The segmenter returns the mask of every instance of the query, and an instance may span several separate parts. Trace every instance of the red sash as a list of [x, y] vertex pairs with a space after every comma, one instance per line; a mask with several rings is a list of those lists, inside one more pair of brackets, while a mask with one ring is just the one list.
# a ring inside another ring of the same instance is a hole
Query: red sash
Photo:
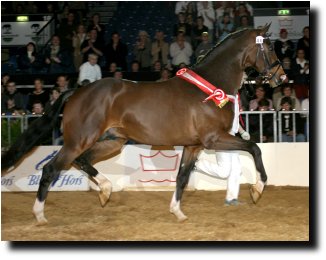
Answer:
[[176, 75], [181, 78], [195, 85], [199, 88], [204, 92], [209, 95], [203, 102], [207, 102], [209, 100], [213, 100], [216, 104], [218, 107], [222, 108], [229, 100], [229, 99], [223, 90], [217, 88], [213, 85], [207, 81], [191, 70], [186, 68], [184, 68], [177, 71]]

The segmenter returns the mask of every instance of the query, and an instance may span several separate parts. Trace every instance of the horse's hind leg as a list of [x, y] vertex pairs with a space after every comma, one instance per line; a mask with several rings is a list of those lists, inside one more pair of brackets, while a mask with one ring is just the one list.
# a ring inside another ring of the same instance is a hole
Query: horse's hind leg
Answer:
[[111, 182], [102, 174], [97, 171], [92, 165], [96, 162], [104, 158], [109, 158], [120, 153], [123, 146], [127, 141], [127, 139], [121, 138], [117, 138], [114, 140], [106, 140], [95, 143], [93, 147], [85, 152], [77, 158], [75, 159], [74, 163], [76, 164], [92, 178], [100, 188], [99, 197], [102, 207], [104, 207], [109, 199], [111, 194], [112, 186]]
[[56, 179], [57, 179], [61, 171], [62, 170], [71, 164], [76, 155], [75, 152], [70, 151], [63, 147], [55, 157], [43, 167], [42, 174], [36, 199], [33, 208], [33, 212], [36, 218], [39, 225], [43, 225], [47, 223], [47, 221], [44, 215], [44, 209], [45, 201], [47, 197], [50, 184]]
[[170, 205], [170, 212], [174, 214], [177, 217], [178, 221], [183, 221], [187, 219], [187, 218], [182, 212], [180, 207], [180, 203], [184, 189], [186, 186], [189, 180], [190, 174], [192, 170], [194, 167], [197, 157], [202, 148], [201, 146], [185, 146], [179, 170], [177, 177], [176, 188], [176, 190], [173, 195]]

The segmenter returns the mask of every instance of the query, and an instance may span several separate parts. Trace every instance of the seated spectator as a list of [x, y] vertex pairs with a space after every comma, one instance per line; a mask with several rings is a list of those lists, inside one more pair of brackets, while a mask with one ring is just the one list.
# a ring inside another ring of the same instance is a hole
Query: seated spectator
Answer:
[[48, 73], [54, 74], [65, 73], [71, 73], [75, 72], [71, 52], [60, 45], [60, 39], [57, 35], [53, 35], [51, 41], [51, 45], [50, 45], [46, 48], [44, 58], [45, 56], [45, 63], [47, 64], [48, 68]]
[[135, 62], [134, 60], [131, 64], [131, 72], [139, 72], [140, 70], [140, 66], [139, 62], [135, 60]]
[[203, 32], [202, 35], [202, 40], [200, 44], [198, 46], [195, 51], [195, 57], [198, 62], [198, 60], [199, 58], [205, 56], [209, 50], [213, 47], [213, 44], [209, 41], [209, 37], [208, 32]]
[[44, 107], [44, 111], [47, 111], [55, 102], [59, 97], [61, 93], [60, 94], [60, 89], [57, 87], [53, 87], [50, 91], [50, 97], [48, 101], [45, 105]]
[[115, 62], [111, 62], [113, 63], [109, 64], [109, 72], [114, 73], [117, 69], [118, 68], [116, 63]]
[[269, 101], [268, 110], [273, 110], [273, 107], [272, 100], [268, 99], [265, 97], [266, 91], [263, 85], [258, 84], [256, 87], [255, 92], [255, 94], [256, 98], [250, 101], [249, 104], [249, 110], [252, 111], [257, 110], [259, 106], [258, 103], [260, 100], [267, 99], [268, 103]]
[[86, 39], [86, 37], [85, 26], [81, 24], [77, 26], [77, 31], [78, 32], [74, 33], [73, 39], [74, 57], [74, 64], [76, 71], [79, 71], [79, 68], [83, 62], [83, 55], [81, 49], [82, 44]]
[[10, 75], [8, 73], [4, 73], [3, 75], [2, 73], [1, 82], [2, 91], [1, 89], [2, 92], [0, 93], [4, 93], [6, 90], [6, 85], [7, 83], [10, 79]]
[[196, 47], [201, 43], [202, 39], [202, 33], [204, 32], [208, 32], [208, 27], [203, 24], [204, 20], [202, 16], [198, 16], [200, 17], [197, 17], [196, 24], [193, 28], [192, 31], [192, 44], [194, 48], [198, 48]]
[[[303, 114], [302, 112], [301, 116], [304, 121], [304, 134], [306, 138], [307, 141], [308, 139], [308, 133], [309, 125], [309, 121], [307, 120], [309, 116], [309, 114]], [[308, 97], [302, 101], [301, 106], [302, 110], [305, 111], [309, 111], [309, 89], [308, 91]]]
[[111, 40], [110, 40], [109, 44], [106, 45], [105, 50], [106, 64], [109, 65], [114, 62], [119, 67], [124, 71], [127, 71], [127, 63], [126, 58], [128, 54], [128, 50], [127, 45], [122, 42], [120, 36], [118, 32], [113, 32], [111, 36]]
[[68, 90], [69, 88], [69, 83], [68, 76], [64, 75], [61, 75], [57, 77], [57, 79], [55, 87], [59, 87], [57, 88], [61, 91], [59, 92], [62, 93]]
[[160, 79], [157, 80], [157, 82], [161, 82], [166, 81], [169, 79], [170, 79], [171, 75], [171, 73], [167, 68], [163, 68], [165, 69], [162, 69], [160, 75], [161, 75]]
[[4, 94], [1, 96], [2, 112], [7, 113], [24, 113], [25, 111], [24, 101], [23, 94], [20, 93], [16, 88], [16, 83], [12, 81], [8, 81], [6, 85], [6, 89]]
[[178, 23], [176, 24], [174, 24], [173, 31], [173, 36], [177, 37], [177, 36], [179, 32], [183, 32], [184, 34], [185, 39], [189, 42], [191, 42], [191, 33], [192, 29], [191, 26], [187, 23], [186, 22], [186, 18], [185, 13], [181, 12], [178, 15]]
[[305, 59], [305, 53], [303, 49], [298, 49], [296, 58], [292, 63], [292, 73], [294, 89], [296, 94], [297, 98], [301, 100], [307, 97], [307, 94], [309, 86], [309, 61]]
[[154, 62], [159, 61], [163, 66], [167, 65], [168, 61], [169, 49], [169, 45], [164, 39], [165, 36], [163, 31], [157, 31], [155, 35], [155, 39], [152, 43], [151, 50], [152, 60], [152, 64], [154, 64]]
[[285, 57], [292, 59], [294, 54], [294, 43], [289, 39], [288, 38], [288, 33], [286, 29], [281, 29], [280, 32], [280, 38], [276, 40], [274, 44], [275, 52], [278, 58], [278, 59], [282, 61]]
[[[283, 69], [287, 76], [286, 81], [290, 80], [292, 80], [293, 79], [291, 66], [292, 62], [291, 61], [293, 60], [288, 57], [285, 57], [282, 61], [282, 65]], [[288, 82], [284, 82], [286, 83]]]
[[28, 97], [29, 100], [27, 108], [30, 111], [32, 111], [33, 105], [36, 101], [41, 102], [43, 106], [44, 107], [46, 103], [47, 103], [49, 99], [49, 95], [48, 92], [43, 89], [44, 82], [42, 79], [38, 78], [37, 77], [34, 81], [34, 91], [28, 95], [29, 99]]
[[[262, 138], [263, 142], [270, 142], [274, 141], [273, 138], [274, 129], [273, 126], [273, 115], [271, 114], [263, 114], [262, 117]], [[249, 116], [249, 124], [250, 136], [251, 136], [250, 140], [257, 143], [260, 142], [260, 115], [258, 114], [254, 114]], [[255, 111], [268, 111], [269, 109], [269, 102], [265, 97], [258, 102], [258, 107]]]
[[[294, 140], [294, 134], [295, 136], [295, 141], [298, 142], [305, 142], [305, 138], [303, 134], [304, 133], [303, 122], [299, 114], [290, 114], [283, 113], [285, 114], [281, 114], [281, 120], [282, 142], [293, 142]], [[281, 110], [284, 111], [292, 111], [292, 99], [289, 97], [283, 97], [281, 101]], [[294, 130], [293, 125], [293, 117], [295, 117], [295, 124], [296, 128]]]
[[87, 31], [92, 31], [90, 30], [95, 29], [97, 31], [98, 39], [104, 47], [105, 43], [104, 35], [105, 33], [105, 27], [104, 25], [100, 23], [100, 14], [98, 13], [96, 13], [92, 15], [90, 23], [88, 27]]
[[185, 63], [186, 65], [190, 65], [190, 59], [193, 52], [192, 49], [191, 45], [187, 42], [185, 40], [184, 34], [180, 32], [177, 36], [176, 41], [171, 44], [170, 47], [170, 55], [172, 58], [172, 65], [175, 67], [179, 67], [180, 63]]
[[303, 30], [303, 37], [298, 40], [297, 46], [297, 50], [302, 49], [303, 49], [305, 54], [305, 58], [308, 60], [310, 60], [310, 43], [309, 30], [309, 26], [305, 26]]
[[[78, 84], [83, 86], [96, 81], [102, 78], [101, 68], [100, 67], [97, 63], [98, 61], [98, 57], [96, 54], [92, 53], [91, 52], [88, 56], [88, 61], [81, 65], [79, 73], [78, 82]], [[87, 80], [87, 84], [86, 82]]]
[[161, 72], [162, 68], [161, 62], [159, 61], [155, 61], [157, 62], [154, 62], [153, 66], [152, 71], [157, 72]]
[[151, 65], [151, 41], [147, 32], [145, 31], [140, 31], [138, 35], [138, 38], [135, 44], [134, 50], [133, 53], [135, 57], [136, 60], [140, 63], [140, 67], [142, 71], [150, 71]]
[[90, 54], [93, 53], [97, 55], [98, 55], [99, 59], [103, 56], [104, 51], [103, 50], [104, 47], [101, 40], [98, 40], [97, 31], [98, 30], [92, 29], [93, 30], [89, 31], [89, 39], [84, 41], [81, 46], [81, 50], [83, 54], [83, 62], [87, 62], [89, 53]]
[[115, 71], [113, 76], [115, 79], [119, 79], [119, 80], [123, 79], [123, 74], [121, 70], [116, 70], [118, 71]]
[[41, 56], [37, 53], [35, 44], [33, 42], [29, 42], [20, 54], [19, 53], [18, 60], [18, 68], [23, 72], [32, 74], [35, 73], [40, 73], [40, 71], [42, 67], [42, 61]]
[[200, 1], [198, 2], [197, 3], [197, 15], [203, 17], [204, 23], [204, 24], [208, 29], [208, 34], [209, 38], [208, 41], [212, 44], [214, 32], [215, 17], [215, 13], [213, 7], [212, 2], [208, 1]]
[[239, 23], [236, 28], [236, 31], [248, 28], [252, 28], [254, 27], [250, 24], [249, 17], [246, 15], [242, 15], [239, 19]]
[[222, 41], [227, 35], [234, 31], [234, 25], [230, 18], [230, 15], [227, 13], [226, 12], [223, 16], [223, 21], [217, 24], [216, 25], [217, 30], [218, 34], [216, 36], [218, 37], [218, 41]]
[[301, 110], [301, 106], [300, 102], [296, 96], [295, 95], [292, 86], [289, 84], [284, 84], [281, 89], [282, 95], [277, 101], [276, 105], [276, 109], [279, 110], [281, 110], [281, 101], [283, 97], [287, 97], [291, 98], [291, 105], [293, 109], [297, 110]]
[[35, 101], [32, 105], [32, 114], [38, 115], [42, 115], [44, 112], [44, 108], [42, 102], [39, 101]]

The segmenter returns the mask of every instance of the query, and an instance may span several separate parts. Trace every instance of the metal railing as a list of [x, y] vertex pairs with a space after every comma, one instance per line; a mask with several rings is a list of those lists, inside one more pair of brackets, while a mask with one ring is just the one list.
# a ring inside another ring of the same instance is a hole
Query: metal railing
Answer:
[[[264, 125], [263, 118], [268, 115], [272, 115], [273, 119], [272, 121], [273, 125], [273, 142], [282, 142], [282, 115], [287, 114], [298, 114], [305, 119], [306, 119], [306, 123], [305, 127], [306, 131], [306, 141], [309, 142], [309, 111], [304, 110], [302, 111], [241, 111], [240, 114], [244, 117], [244, 121], [246, 130], [249, 134], [252, 134], [249, 121], [251, 116], [259, 116], [259, 142], [265, 142], [263, 137], [264, 135]], [[1, 123], [2, 127], [1, 132], [1, 143], [2, 148], [8, 147], [13, 143], [14, 139], [18, 137], [23, 131], [27, 129], [31, 118], [36, 118], [42, 115], [29, 114], [21, 115], [8, 115], [2, 114], [1, 119]], [[297, 133], [296, 128], [297, 124], [296, 120], [296, 116], [292, 116], [292, 120], [294, 136], [293, 134], [293, 142], [297, 141], [296, 135]], [[56, 144], [57, 137], [57, 133], [58, 129], [57, 128], [53, 130], [52, 139], [52, 145]]]

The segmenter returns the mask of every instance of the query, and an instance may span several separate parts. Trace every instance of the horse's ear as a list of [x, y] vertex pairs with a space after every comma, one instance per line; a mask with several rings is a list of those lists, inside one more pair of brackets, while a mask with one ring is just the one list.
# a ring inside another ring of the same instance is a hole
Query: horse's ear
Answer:
[[272, 22], [270, 22], [270, 23], [265, 25], [261, 30], [260, 36], [261, 35], [262, 36], [266, 35], [266, 34], [270, 27]]

